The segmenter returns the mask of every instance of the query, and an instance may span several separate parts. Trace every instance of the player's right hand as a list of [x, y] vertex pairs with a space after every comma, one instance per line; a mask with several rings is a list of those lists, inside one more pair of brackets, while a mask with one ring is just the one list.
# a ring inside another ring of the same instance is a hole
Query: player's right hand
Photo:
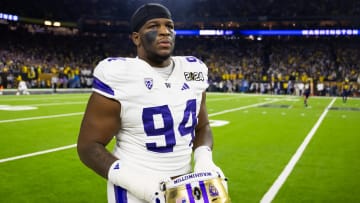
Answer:
[[165, 181], [165, 179], [155, 175], [151, 174], [145, 174], [128, 167], [119, 160], [118, 160], [113, 163], [109, 169], [108, 174], [108, 180], [115, 185], [117, 185], [125, 189], [136, 197], [145, 200], [150, 203], [165, 203], [165, 199], [164, 192], [161, 190], [160, 185], [161, 182]]

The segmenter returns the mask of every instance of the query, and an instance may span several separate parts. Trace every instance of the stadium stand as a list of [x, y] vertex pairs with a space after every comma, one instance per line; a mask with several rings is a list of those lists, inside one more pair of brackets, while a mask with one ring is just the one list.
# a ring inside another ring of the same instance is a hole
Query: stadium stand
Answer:
[[[92, 1], [77, 1], [75, 6], [73, 1], [55, 1], [50, 5], [48, 1], [25, 1], [14, 0], [0, 2], [1, 12], [15, 13], [33, 18], [49, 19], [58, 19], [77, 22], [78, 27], [57, 28], [31, 23], [0, 21], [0, 84], [5, 90], [15, 88], [19, 80], [25, 80], [30, 88], [52, 88], [52, 77], [57, 76], [56, 86], [61, 89], [88, 88], [92, 86], [92, 71], [96, 63], [103, 58], [111, 56], [135, 56], [127, 31], [127, 21], [132, 9], [144, 2], [139, 0], [115, 1], [96, 0]], [[297, 85], [311, 79], [314, 85], [314, 95], [340, 95], [341, 83], [346, 79], [351, 82], [353, 96], [359, 95], [360, 77], [360, 40], [358, 36], [300, 37], [283, 36], [265, 37], [260, 41], [238, 36], [214, 36], [210, 37], [188, 36], [178, 36], [175, 55], [194, 55], [200, 57], [209, 67], [209, 91], [269, 93], [276, 94], [298, 94]], [[304, 0], [292, 2], [280, 0], [259, 0], [256, 4], [251, 1], [242, 1], [197, 0], [180, 2], [174, 1], [158, 1], [180, 12], [174, 12], [176, 23], [181, 28], [199, 28], [210, 27], [222, 29], [231, 27], [240, 28], [283, 28], [295, 26], [305, 28], [315, 26], [336, 27], [340, 28], [344, 26], [352, 28], [359, 27], [360, 2], [317, 0], [307, 4]], [[124, 22], [116, 27], [101, 28], [102, 18], [108, 22]], [[91, 30], [90, 21], [98, 29]], [[26, 4], [32, 4], [31, 11]]]

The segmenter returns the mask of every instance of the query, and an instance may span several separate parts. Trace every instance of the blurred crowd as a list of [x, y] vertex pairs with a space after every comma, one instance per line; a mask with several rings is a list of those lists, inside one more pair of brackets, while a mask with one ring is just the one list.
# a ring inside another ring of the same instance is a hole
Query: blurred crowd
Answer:
[[[176, 38], [176, 46], [174, 55], [193, 55], [204, 61], [209, 66], [209, 91], [228, 92], [247, 92], [281, 94], [300, 94], [299, 85], [311, 80], [314, 95], [339, 95], [341, 90], [341, 82], [348, 81], [351, 85], [353, 94], [358, 94], [360, 83], [360, 40], [355, 37], [325, 37], [319, 38], [281, 37], [268, 37], [260, 41], [234, 37], [180, 37]], [[120, 34], [115, 36], [89, 35], [57, 35], [53, 33], [30, 33], [18, 26], [16, 30], [12, 30], [7, 26], [0, 26], [1, 37], [0, 42], [0, 85], [4, 88], [16, 88], [19, 81], [24, 80], [30, 88], [48, 88], [56, 86], [56, 88], [88, 88], [92, 86], [92, 73], [93, 69], [99, 61], [107, 57], [122, 56], [134, 57], [135, 50], [127, 34]]]

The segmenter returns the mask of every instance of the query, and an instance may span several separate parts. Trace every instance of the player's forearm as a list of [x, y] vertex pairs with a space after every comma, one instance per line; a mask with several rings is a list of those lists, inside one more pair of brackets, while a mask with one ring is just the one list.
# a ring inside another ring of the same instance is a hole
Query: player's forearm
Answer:
[[106, 150], [105, 146], [99, 143], [84, 144], [78, 143], [78, 144], [77, 148], [79, 156], [82, 162], [87, 166], [93, 170], [98, 174], [106, 179], [107, 179], [108, 175], [108, 171], [111, 164], [117, 160], [117, 158], [113, 156], [110, 152]]
[[193, 150], [200, 146], [207, 146], [211, 148], [212, 148], [213, 144], [213, 139], [212, 132], [209, 121], [208, 116], [206, 105], [206, 92], [202, 92], [202, 99], [199, 113], [198, 118], [198, 123], [195, 130], [195, 138], [193, 144]]
[[198, 126], [198, 127], [195, 132], [195, 138], [193, 147], [194, 151], [197, 147], [202, 146], [209, 146], [211, 149], [213, 145], [213, 138], [211, 129], [209, 123], [206, 124], [202, 126]]

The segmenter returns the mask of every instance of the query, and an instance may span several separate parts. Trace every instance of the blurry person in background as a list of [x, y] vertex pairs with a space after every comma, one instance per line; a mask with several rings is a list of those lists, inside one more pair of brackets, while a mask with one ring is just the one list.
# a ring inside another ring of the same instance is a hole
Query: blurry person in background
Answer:
[[309, 79], [304, 85], [304, 92], [303, 90], [304, 94], [303, 92], [304, 98], [304, 106], [307, 107], [308, 107], [308, 99], [310, 95], [311, 91], [311, 82]]
[[348, 97], [350, 94], [350, 84], [348, 79], [347, 78], [343, 81], [342, 86], [342, 99], [343, 103], [346, 103], [348, 99]]
[[4, 89], [2, 80], [2, 76], [0, 74], [0, 95], [4, 94], [3, 93], [3, 89]]
[[51, 84], [53, 91], [53, 93], [56, 93], [57, 92], [57, 88], [59, 80], [58, 75], [55, 73], [53, 73], [51, 79]]
[[28, 88], [26, 82], [24, 80], [20, 80], [18, 84], [17, 92], [16, 95], [21, 95], [21, 94], [25, 95], [29, 95], [30, 93], [28, 90]]
[[319, 80], [316, 86], [317, 90], [319, 96], [325, 96], [325, 90], [324, 83], [323, 82]]

